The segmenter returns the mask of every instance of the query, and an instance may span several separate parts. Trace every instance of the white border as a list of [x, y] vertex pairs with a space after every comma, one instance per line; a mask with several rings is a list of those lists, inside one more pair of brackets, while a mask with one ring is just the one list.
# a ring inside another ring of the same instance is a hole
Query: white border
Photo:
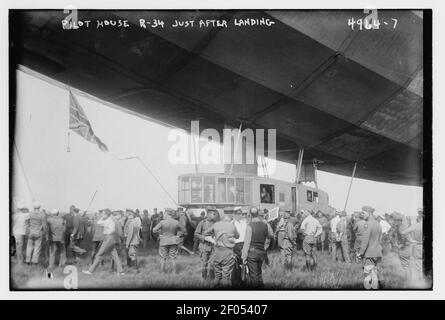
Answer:
[[[439, 125], [444, 118], [443, 107], [436, 102], [445, 102], [443, 74], [445, 70], [443, 60], [445, 56], [443, 30], [445, 30], [443, 1], [334, 1], [318, 1], [302, 2], [275, 0], [245, 1], [235, 0], [203, 1], [185, 1], [110, 0], [106, 1], [90, 0], [76, 0], [67, 2], [42, 0], [38, 1], [27, 0], [17, 1], [8, 0], [1, 2], [0, 34], [3, 41], [0, 55], [2, 63], [0, 68], [3, 79], [0, 96], [3, 102], [1, 110], [0, 161], [1, 166], [0, 177], [0, 234], [3, 238], [0, 242], [0, 299], [151, 299], [177, 299], [181, 300], [226, 299], [234, 300], [245, 299], [284, 300], [293, 299], [445, 299], [445, 249], [445, 226], [443, 213], [445, 194], [443, 178], [445, 174], [443, 167], [444, 154], [443, 141], [439, 138], [443, 137], [444, 127]], [[127, 291], [59, 292], [9, 292], [9, 244], [6, 240], [9, 233], [9, 223], [8, 214], [9, 192], [8, 123], [9, 119], [8, 112], [9, 99], [8, 94], [8, 9], [41, 9], [60, 8], [70, 4], [80, 8], [117, 9], [232, 9], [342, 9], [351, 8], [358, 9], [371, 5], [381, 8], [433, 8], [433, 144], [434, 148], [433, 159], [434, 163], [433, 190], [433, 209], [434, 213], [433, 226], [434, 236], [433, 243], [434, 291], [377, 291], [373, 292], [361, 291], [263, 291], [256, 292], [246, 291], [147, 291], [143, 292]]]

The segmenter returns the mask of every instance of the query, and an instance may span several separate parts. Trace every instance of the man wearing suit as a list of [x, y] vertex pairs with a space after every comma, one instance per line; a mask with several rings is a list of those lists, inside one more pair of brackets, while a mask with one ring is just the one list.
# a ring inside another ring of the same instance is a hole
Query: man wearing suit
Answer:
[[41, 205], [37, 201], [33, 203], [34, 211], [30, 213], [29, 222], [29, 231], [26, 252], [26, 264], [38, 264], [42, 247], [44, 237], [47, 237], [47, 225], [46, 216], [40, 209]]
[[364, 219], [366, 222], [364, 229], [359, 256], [363, 258], [365, 279], [364, 280], [365, 288], [370, 288], [377, 289], [378, 287], [377, 266], [382, 257], [382, 247], [381, 245], [382, 229], [380, 225], [373, 216], [374, 209], [369, 206], [365, 206], [362, 208]]
[[59, 253], [59, 266], [63, 267], [66, 262], [66, 257], [65, 236], [65, 221], [60, 215], [58, 209], [53, 209], [51, 216], [47, 218], [48, 227], [49, 243], [49, 268], [51, 269], [55, 267], [56, 257], [58, 251]]

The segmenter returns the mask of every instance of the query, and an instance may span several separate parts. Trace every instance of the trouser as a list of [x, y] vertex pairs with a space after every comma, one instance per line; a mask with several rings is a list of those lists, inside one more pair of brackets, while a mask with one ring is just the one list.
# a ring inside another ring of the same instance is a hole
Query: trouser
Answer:
[[65, 245], [63, 242], [59, 241], [51, 241], [49, 244], [49, 267], [51, 268], [55, 267], [55, 263], [56, 259], [57, 251], [59, 252], [59, 266], [64, 266], [66, 263], [66, 250]]
[[282, 247], [281, 245], [280, 250], [281, 260], [282, 262], [286, 268], [290, 268], [292, 267], [292, 263], [294, 247], [292, 243], [289, 240], [285, 239], [283, 241]]
[[137, 245], [133, 244], [130, 244], [127, 249], [127, 264], [132, 264], [136, 263], [137, 259]]
[[233, 249], [234, 259], [234, 265], [232, 275], [232, 285], [234, 286], [238, 286], [242, 284], [241, 273], [242, 262], [241, 253], [242, 255], [243, 242], [238, 242], [240, 243], [236, 243]]
[[200, 255], [201, 265], [202, 275], [203, 279], [208, 277], [210, 273], [213, 273], [213, 269], [211, 264], [209, 263], [212, 256], [214, 250], [213, 247], [209, 248], [206, 247], [205, 249], [200, 248]]
[[364, 285], [365, 289], [378, 289], [379, 285], [378, 272], [377, 268], [379, 263], [380, 263], [381, 259], [380, 257], [366, 257], [363, 262], [364, 276]]
[[147, 232], [142, 232], [143, 247], [144, 249], [148, 247], [149, 237], [150, 239], [150, 234], [147, 230]]
[[194, 239], [193, 248], [193, 252], [197, 253], [196, 252], [198, 251], [200, 241], [199, 243], [199, 239], [195, 238]]
[[161, 258], [161, 271], [165, 271], [166, 264], [167, 260], [170, 260], [172, 265], [172, 270], [176, 269], [175, 268], [175, 261], [177, 257], [179, 249], [178, 245], [177, 244], [173, 244], [171, 245], [165, 245], [159, 246], [159, 254]]
[[116, 242], [113, 236], [111, 235], [107, 235], [105, 239], [102, 243], [95, 257], [94, 261], [89, 270], [90, 272], [94, 272], [95, 269], [102, 260], [105, 254], [110, 253], [114, 263], [115, 263], [117, 270], [118, 273], [122, 272], [122, 264], [117, 251], [116, 246]]
[[325, 246], [327, 237], [327, 232], [323, 230], [319, 237], [317, 243], [318, 249], [319, 247], [322, 252], [326, 251], [325, 250]]
[[336, 261], [337, 257], [337, 248], [338, 244], [336, 240], [336, 233], [334, 232], [330, 232], [329, 236], [329, 240], [330, 250], [331, 256], [333, 261]]
[[347, 238], [344, 239], [343, 239], [339, 242], [339, 246], [341, 250], [342, 256], [344, 261], [348, 263], [351, 263], [349, 248], [349, 242]]
[[314, 236], [309, 236], [308, 234], [303, 241], [303, 249], [305, 256], [306, 264], [307, 268], [312, 270], [316, 265], [317, 263], [315, 255], [316, 244], [316, 240]]
[[254, 248], [250, 248], [248, 254], [247, 258], [248, 276], [248, 280], [249, 286], [254, 287], [263, 287], [262, 271], [262, 267], [265, 257], [265, 250], [258, 249]]
[[360, 240], [356, 238], [354, 242], [354, 259], [355, 263], [361, 263], [361, 259], [358, 254], [360, 253], [361, 245], [361, 240]]
[[28, 237], [26, 252], [26, 262], [28, 263], [32, 263], [37, 264], [39, 261], [42, 246], [43, 236], [41, 235], [32, 235]]
[[91, 249], [91, 261], [93, 264], [96, 255], [98, 252], [98, 251], [100, 248], [103, 241], [93, 241]]
[[385, 256], [391, 251], [391, 247], [390, 238], [388, 234], [384, 234], [383, 233], [381, 242], [382, 248], [382, 252]]
[[23, 251], [24, 247], [25, 235], [16, 235], [14, 236], [15, 242], [15, 252], [17, 260], [18, 263], [21, 264], [24, 262], [24, 256]]
[[86, 252], [86, 250], [80, 247], [80, 243], [82, 242], [82, 239], [74, 239], [70, 241], [70, 248], [72, 252], [73, 252], [76, 257], [78, 257]]
[[215, 280], [220, 283], [224, 285], [230, 285], [232, 272], [235, 262], [235, 260], [232, 248], [216, 247], [214, 252], [212, 260], [212, 265], [214, 269], [215, 276]]

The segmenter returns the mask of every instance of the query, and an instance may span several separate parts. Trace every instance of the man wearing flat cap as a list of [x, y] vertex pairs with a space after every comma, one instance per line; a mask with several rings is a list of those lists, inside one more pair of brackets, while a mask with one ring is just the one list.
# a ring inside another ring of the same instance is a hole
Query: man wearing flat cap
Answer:
[[322, 227], [320, 223], [314, 216], [315, 212], [311, 209], [305, 216], [300, 228], [303, 232], [304, 236], [303, 245], [303, 249], [305, 256], [306, 264], [306, 268], [309, 272], [315, 269], [317, 265], [317, 261], [315, 253], [316, 248], [317, 238], [321, 235], [322, 231]]
[[49, 269], [54, 268], [57, 256], [59, 257], [59, 266], [61, 267], [65, 265], [66, 261], [66, 257], [65, 236], [65, 220], [61, 217], [58, 209], [52, 209], [51, 214], [47, 219], [48, 226], [49, 244]]
[[16, 250], [16, 256], [18, 264], [23, 264], [24, 260], [24, 251], [23, 253], [25, 239], [28, 230], [30, 215], [29, 210], [24, 204], [19, 204], [17, 207], [17, 212], [15, 212], [12, 219], [13, 225], [13, 235], [15, 240]]
[[364, 219], [366, 223], [361, 245], [359, 256], [364, 262], [364, 274], [365, 278], [364, 281], [365, 288], [369, 288], [378, 289], [378, 283], [377, 266], [381, 260], [382, 256], [382, 245], [381, 247], [382, 230], [380, 225], [374, 217], [373, 213], [375, 210], [369, 206], [365, 206], [362, 208]]
[[34, 210], [31, 212], [29, 222], [29, 231], [27, 244], [26, 255], [26, 263], [31, 264], [38, 264], [42, 247], [43, 242], [43, 238], [47, 236], [47, 223], [45, 214], [40, 210], [41, 206], [39, 202], [35, 201], [33, 205]]
[[361, 261], [359, 257], [361, 246], [363, 235], [365, 230], [366, 222], [364, 219], [364, 215], [362, 211], [355, 213], [355, 220], [353, 228], [354, 238], [354, 252], [356, 257], [355, 260], [356, 263], [360, 263]]
[[165, 273], [168, 269], [167, 263], [170, 261], [171, 265], [170, 271], [175, 272], [176, 260], [178, 253], [179, 248], [178, 246], [179, 242], [179, 238], [185, 231], [179, 221], [175, 219], [176, 213], [175, 211], [166, 209], [166, 214], [164, 215], [164, 219], [159, 222], [153, 229], [153, 233], [159, 233], [159, 254], [161, 258], [161, 271]]
[[125, 245], [127, 257], [127, 266], [132, 267], [136, 269], [138, 268], [137, 263], [137, 248], [140, 243], [139, 231], [140, 233], [142, 223], [139, 217], [135, 211], [127, 209], [128, 217], [124, 227], [124, 233]]
[[232, 286], [240, 286], [242, 283], [242, 260], [241, 256], [247, 227], [247, 222], [243, 215], [242, 209], [238, 206], [234, 211], [234, 218], [232, 222], [238, 232], [239, 236], [235, 241], [235, 245], [234, 246], [233, 251], [235, 258], [235, 263], [233, 268], [232, 277]]
[[336, 240], [340, 249], [341, 255], [343, 259], [344, 262], [348, 263], [352, 262], [351, 261], [349, 254], [349, 246], [347, 230], [348, 226], [347, 219], [347, 215], [346, 211], [342, 211], [340, 214], [340, 221], [337, 223], [336, 228], [337, 233], [336, 234]]
[[70, 235], [70, 247], [72, 251], [76, 254], [76, 259], [79, 259], [79, 255], [85, 254], [86, 250], [80, 247], [80, 245], [86, 233], [86, 220], [83, 215], [78, 208], [74, 207], [72, 210], [74, 214], [73, 217], [73, 228]]
[[208, 241], [204, 235], [204, 231], [210, 229], [214, 223], [219, 220], [219, 213], [214, 209], [207, 209], [207, 216], [204, 220], [200, 221], [195, 230], [194, 236], [199, 242], [198, 248], [200, 256], [201, 264], [201, 271], [203, 279], [212, 278], [214, 274], [213, 268], [210, 262], [211, 257], [214, 252], [214, 245]]
[[293, 256], [294, 250], [297, 244], [297, 236], [295, 228], [290, 218], [291, 218], [290, 213], [280, 208], [280, 215], [282, 216], [282, 220], [277, 228], [277, 238], [278, 246], [280, 251], [281, 261], [284, 266], [284, 268], [289, 270], [293, 268]]
[[401, 234], [406, 236], [410, 244], [411, 253], [412, 259], [412, 280], [418, 283], [418, 282], [423, 280], [423, 215], [423, 208], [419, 208], [417, 213], [418, 213], [416, 220], [417, 221], [407, 228], [401, 231]]

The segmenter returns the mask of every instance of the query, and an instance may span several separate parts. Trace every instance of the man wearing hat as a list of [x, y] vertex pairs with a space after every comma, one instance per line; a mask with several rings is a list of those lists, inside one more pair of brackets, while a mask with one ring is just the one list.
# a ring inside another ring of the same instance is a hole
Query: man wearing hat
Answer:
[[389, 253], [390, 249], [390, 238], [389, 233], [391, 229], [391, 225], [387, 222], [384, 214], [380, 213], [375, 216], [377, 216], [377, 220], [379, 223], [382, 229], [382, 245], [383, 255], [385, 255]]
[[141, 221], [139, 217], [136, 212], [127, 208], [128, 218], [125, 224], [124, 229], [125, 247], [127, 251], [127, 266], [137, 269], [137, 248], [140, 242], [139, 233], [141, 229]]
[[262, 271], [262, 267], [266, 254], [265, 249], [265, 239], [273, 237], [273, 233], [271, 233], [266, 224], [257, 217], [259, 213], [257, 208], [253, 207], [250, 210], [251, 221], [248, 225], [246, 231], [245, 239], [242, 252], [242, 259], [244, 264], [247, 264], [248, 272], [249, 285], [253, 287], [263, 287]]
[[325, 251], [326, 247], [326, 241], [328, 237], [329, 231], [329, 222], [326, 216], [323, 212], [319, 210], [317, 213], [317, 219], [322, 227], [322, 232], [318, 238], [317, 241], [317, 245], [319, 245], [322, 253]]
[[215, 241], [214, 251], [211, 262], [214, 270], [216, 283], [217, 285], [230, 286], [232, 273], [235, 262], [233, 249], [235, 245], [235, 239], [239, 238], [239, 234], [229, 215], [224, 215], [222, 219], [216, 222], [208, 229], [203, 232], [204, 237], [212, 235]]
[[336, 239], [338, 246], [341, 250], [342, 257], [344, 262], [348, 263], [351, 263], [349, 248], [349, 243], [347, 231], [348, 224], [347, 221], [347, 215], [346, 211], [342, 211], [340, 214], [340, 221], [337, 223], [336, 228]]
[[353, 228], [354, 238], [354, 246], [355, 262], [357, 263], [361, 263], [359, 256], [362, 240], [363, 235], [364, 233], [366, 222], [364, 219], [364, 216], [362, 211], [358, 212], [354, 212], [354, 219], [355, 220]]
[[91, 263], [93, 263], [96, 255], [101, 245], [101, 243], [105, 240], [104, 229], [103, 225], [99, 224], [98, 223], [98, 222], [103, 215], [106, 210], [107, 209], [102, 209], [97, 212], [94, 215], [92, 223], [92, 233], [93, 231], [92, 240], [91, 259]]
[[202, 279], [212, 278], [214, 271], [210, 262], [210, 259], [214, 251], [214, 247], [212, 243], [206, 240], [206, 238], [204, 235], [204, 231], [210, 229], [215, 222], [219, 220], [219, 214], [216, 210], [212, 209], [207, 209], [207, 216], [204, 220], [200, 221], [195, 230], [194, 236], [199, 242], [198, 248], [200, 255], [201, 265]]
[[103, 241], [99, 250], [96, 255], [93, 263], [88, 270], [81, 271], [86, 274], [91, 275], [99, 264], [103, 259], [106, 254], [110, 253], [113, 261], [116, 266], [117, 271], [117, 275], [123, 275], [122, 264], [117, 251], [116, 246], [116, 238], [115, 234], [116, 232], [116, 227], [115, 220], [111, 214], [111, 210], [105, 208], [103, 216], [96, 222], [104, 227], [103, 232], [105, 236], [105, 240]]
[[[81, 214], [78, 208], [74, 207], [72, 210], [73, 214], [73, 228], [70, 235], [70, 249], [76, 254], [82, 255], [87, 251], [79, 246], [80, 245], [86, 233], [86, 220], [84, 217], [85, 212]], [[77, 255], [75, 259], [80, 259]]]
[[337, 261], [337, 248], [338, 244], [337, 239], [337, 225], [340, 220], [340, 213], [339, 211], [335, 211], [334, 216], [330, 221], [330, 233], [329, 237], [330, 245], [330, 250], [332, 257], [333, 261]]
[[65, 221], [59, 214], [59, 210], [54, 208], [51, 212], [51, 216], [47, 219], [49, 235], [49, 267], [50, 269], [55, 267], [57, 253], [59, 253], [59, 266], [64, 266], [66, 262], [66, 248], [64, 243], [65, 241]]
[[408, 222], [405, 216], [398, 212], [392, 212], [391, 216], [393, 223], [392, 229], [394, 230], [392, 233], [392, 242], [399, 259], [402, 268], [404, 273], [405, 279], [411, 279], [411, 262], [410, 264], [412, 251], [411, 244], [406, 234], [402, 234], [402, 231], [408, 228]]
[[418, 282], [423, 280], [423, 218], [424, 216], [422, 207], [417, 210], [418, 215], [415, 222], [409, 227], [401, 231], [401, 234], [406, 236], [411, 245], [411, 253], [413, 265], [413, 272], [412, 276], [414, 281]]
[[381, 242], [382, 232], [380, 224], [375, 219], [373, 215], [374, 209], [369, 206], [364, 206], [362, 209], [366, 223], [362, 240], [359, 256], [364, 262], [364, 273], [365, 277], [364, 282], [365, 288], [370, 288], [377, 289], [378, 287], [377, 265], [381, 261], [382, 255], [382, 251]]
[[141, 221], [142, 225], [141, 226], [141, 232], [143, 244], [142, 246], [145, 250], [148, 246], [148, 243], [150, 239], [150, 231], [151, 219], [150, 217], [147, 209], [144, 209], [143, 211], [143, 215]]
[[318, 220], [314, 218], [314, 211], [310, 210], [305, 216], [300, 228], [305, 236], [303, 242], [303, 250], [305, 255], [306, 265], [307, 270], [314, 270], [317, 264], [315, 254], [317, 239], [322, 233], [322, 227]]
[[23, 264], [24, 260], [23, 250], [24, 248], [23, 246], [28, 229], [30, 216], [29, 209], [22, 204], [17, 205], [17, 210], [14, 214], [12, 219], [13, 225], [13, 229], [12, 229], [16, 247], [16, 256], [18, 264]]
[[38, 264], [42, 247], [44, 237], [48, 236], [47, 235], [47, 226], [46, 217], [44, 213], [40, 211], [41, 206], [39, 202], [35, 201], [33, 205], [34, 210], [31, 212], [29, 222], [29, 231], [26, 252], [26, 263], [31, 264]]
[[232, 286], [240, 286], [242, 283], [242, 277], [241, 273], [242, 269], [242, 261], [241, 257], [243, 245], [247, 227], [247, 220], [243, 217], [243, 213], [241, 207], [237, 207], [234, 211], [234, 218], [232, 222], [236, 229], [239, 235], [239, 237], [235, 240], [235, 244], [233, 248], [233, 252], [235, 257], [235, 263], [233, 268], [232, 279]]
[[176, 212], [172, 210], [166, 210], [166, 214], [164, 215], [164, 219], [162, 220], [154, 227], [153, 232], [159, 234], [159, 254], [161, 258], [161, 271], [166, 273], [167, 269], [167, 264], [170, 259], [171, 265], [171, 271], [175, 271], [175, 265], [178, 252], [179, 237], [185, 232], [180, 223], [175, 218]]
[[277, 239], [278, 245], [280, 250], [281, 260], [286, 270], [287, 269], [292, 269], [293, 265], [292, 263], [293, 253], [296, 243], [297, 236], [296, 234], [295, 227], [290, 220], [290, 213], [287, 212], [280, 208], [280, 215], [282, 215], [283, 219], [277, 230]]

